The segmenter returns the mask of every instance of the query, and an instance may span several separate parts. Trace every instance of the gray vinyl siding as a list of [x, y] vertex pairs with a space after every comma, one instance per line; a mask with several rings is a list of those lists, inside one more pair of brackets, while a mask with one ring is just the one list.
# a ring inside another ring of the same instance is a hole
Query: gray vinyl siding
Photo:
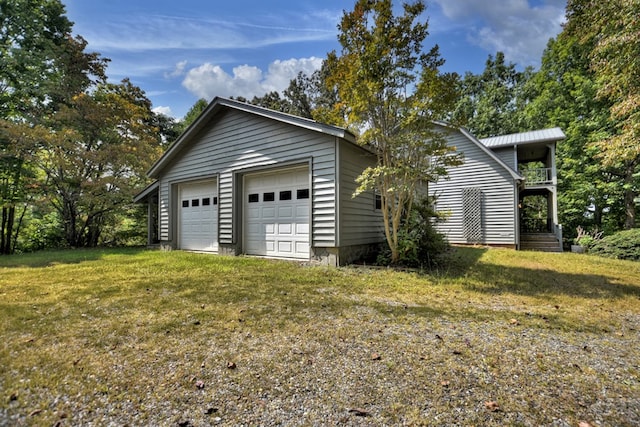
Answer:
[[504, 147], [495, 149], [492, 150], [494, 154], [508, 166], [514, 170], [518, 170], [517, 169], [515, 162], [516, 157], [513, 145], [508, 147]]
[[504, 245], [516, 245], [515, 220], [515, 180], [508, 170], [464, 135], [457, 131], [450, 134], [449, 138], [450, 144], [456, 146], [458, 151], [464, 153], [464, 164], [449, 169], [449, 178], [430, 185], [430, 193], [436, 195], [436, 209], [440, 212], [449, 214], [445, 222], [436, 225], [439, 231], [446, 235], [450, 243], [471, 243], [464, 234], [463, 209], [463, 192], [465, 188], [474, 188], [482, 191], [482, 211], [483, 241], [477, 243]]
[[340, 246], [346, 246], [377, 243], [384, 241], [383, 221], [381, 211], [375, 209], [375, 197], [373, 191], [364, 192], [356, 197], [352, 197], [357, 187], [356, 178], [363, 172], [366, 167], [375, 165], [375, 157], [366, 151], [343, 141], [339, 146], [340, 172], [339, 176], [340, 182], [340, 195], [339, 199], [340, 213]]
[[235, 199], [241, 191], [242, 173], [254, 171], [276, 165], [310, 164], [312, 177], [312, 245], [335, 246], [335, 223], [336, 219], [335, 188], [335, 137], [237, 110], [227, 110], [216, 115], [206, 128], [200, 132], [164, 172], [160, 178], [159, 194], [160, 224], [160, 239], [167, 241], [173, 239], [170, 221], [172, 205], [172, 184], [214, 175], [218, 176], [219, 190], [219, 243], [234, 244], [240, 241], [238, 231], [233, 228], [238, 225], [240, 203]]

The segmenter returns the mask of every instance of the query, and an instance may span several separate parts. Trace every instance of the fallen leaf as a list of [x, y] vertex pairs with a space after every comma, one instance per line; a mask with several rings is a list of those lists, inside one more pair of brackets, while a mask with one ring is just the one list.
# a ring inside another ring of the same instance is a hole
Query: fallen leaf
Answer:
[[205, 414], [206, 415], [211, 415], [218, 412], [218, 408], [214, 407], [210, 407], [206, 409]]
[[227, 362], [227, 368], [230, 369], [236, 369], [237, 367], [236, 363], [229, 361], [231, 362]]
[[441, 386], [446, 387], [448, 387], [450, 385], [450, 381], [444, 380], [440, 382]]
[[584, 421], [580, 421], [579, 423], [579, 427], [594, 427], [588, 422]]
[[519, 323], [519, 321], [517, 319], [513, 318], [509, 320], [510, 324], [514, 325], [518, 325]]
[[205, 386], [204, 382], [200, 380], [198, 380], [195, 384], [196, 388], [201, 389], [203, 389]]
[[371, 356], [371, 360], [376, 361], [381, 360], [381, 356], [377, 353], [373, 353]]
[[485, 404], [486, 409], [490, 410], [492, 412], [496, 412], [500, 410], [500, 407], [498, 403], [494, 401], [486, 401]]
[[41, 413], [42, 411], [42, 409], [37, 409], [33, 411], [27, 416], [31, 417], [35, 416]]

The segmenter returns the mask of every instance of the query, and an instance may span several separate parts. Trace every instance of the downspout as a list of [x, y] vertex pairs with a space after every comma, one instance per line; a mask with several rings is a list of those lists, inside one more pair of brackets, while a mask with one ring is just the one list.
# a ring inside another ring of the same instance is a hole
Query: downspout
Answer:
[[514, 204], [515, 222], [514, 220], [515, 228], [514, 232], [515, 238], [516, 250], [520, 250], [520, 198], [519, 196], [521, 191], [522, 181], [517, 179], [514, 182], [515, 193], [514, 196]]
[[335, 136], [335, 189], [334, 193], [335, 201], [335, 213], [334, 211], [335, 223], [334, 227], [335, 229], [335, 245], [338, 252], [341, 245], [341, 231], [340, 210], [341, 184], [340, 186], [341, 178], [341, 169], [340, 164], [341, 160], [340, 151], [339, 137]]

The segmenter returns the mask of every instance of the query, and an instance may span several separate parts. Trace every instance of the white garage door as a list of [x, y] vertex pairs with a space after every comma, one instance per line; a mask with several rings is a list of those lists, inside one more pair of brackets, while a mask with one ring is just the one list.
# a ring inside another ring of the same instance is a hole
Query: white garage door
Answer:
[[310, 196], [308, 166], [303, 168], [285, 169], [275, 172], [246, 175], [244, 179], [244, 252], [248, 254], [278, 257], [309, 259]]
[[178, 231], [179, 237], [179, 247], [186, 250], [205, 251], [218, 251], [217, 227], [218, 207], [218, 200], [215, 180], [203, 182], [181, 184], [179, 191], [179, 227]]

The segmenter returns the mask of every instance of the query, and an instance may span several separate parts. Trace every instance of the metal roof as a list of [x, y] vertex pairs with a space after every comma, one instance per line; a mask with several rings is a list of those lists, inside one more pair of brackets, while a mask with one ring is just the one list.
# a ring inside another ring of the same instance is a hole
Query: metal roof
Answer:
[[563, 132], [559, 127], [552, 128], [532, 131], [498, 136], [480, 139], [481, 143], [486, 147], [493, 148], [504, 146], [522, 145], [527, 144], [558, 141], [567, 138]]

